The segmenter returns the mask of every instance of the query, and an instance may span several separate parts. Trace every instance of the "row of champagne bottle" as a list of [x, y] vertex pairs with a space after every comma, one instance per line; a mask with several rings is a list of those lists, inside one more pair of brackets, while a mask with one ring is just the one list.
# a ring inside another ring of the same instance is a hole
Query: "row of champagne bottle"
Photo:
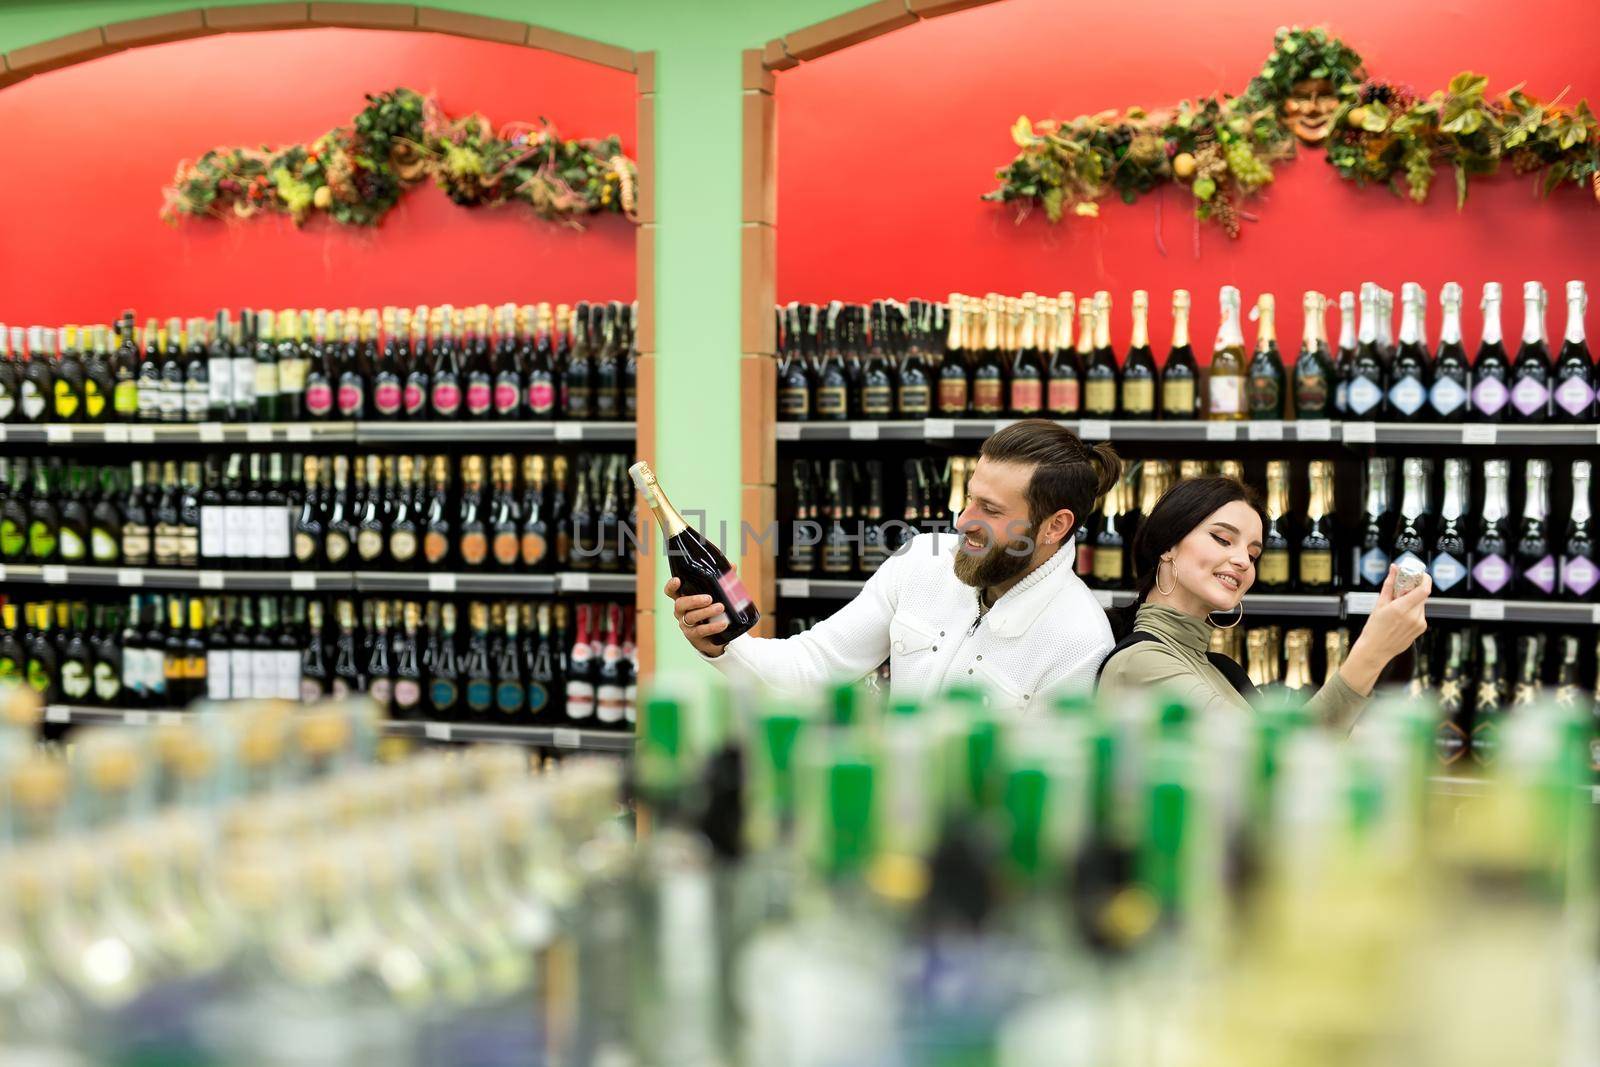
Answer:
[[1159, 367], [1149, 344], [1149, 293], [1133, 291], [1131, 344], [1119, 363], [1110, 340], [1111, 293], [1101, 290], [1091, 298], [988, 295], [981, 299], [952, 293], [948, 303], [879, 301], [867, 307], [841, 304], [779, 306], [778, 418], [788, 421], [983, 416], [1175, 420], [1316, 419], [1587, 423], [1595, 420], [1600, 373], [1586, 343], [1584, 320], [1587, 298], [1583, 281], [1566, 284], [1567, 320], [1561, 348], [1552, 356], [1545, 330], [1547, 292], [1539, 281], [1524, 284], [1525, 324], [1515, 359], [1508, 357], [1501, 332], [1501, 286], [1484, 284], [1482, 341], [1470, 362], [1461, 337], [1462, 288], [1452, 281], [1442, 289], [1441, 343], [1430, 354], [1426, 326], [1427, 295], [1416, 282], [1402, 285], [1399, 340], [1393, 334], [1393, 295], [1369, 281], [1356, 292], [1340, 293], [1341, 326], [1337, 350], [1330, 349], [1325, 328], [1328, 299], [1314, 290], [1303, 295], [1303, 337], [1298, 356], [1287, 368], [1277, 340], [1275, 297], [1263, 292], [1249, 315], [1258, 323], [1254, 352], [1245, 350], [1239, 290], [1221, 287], [1221, 319], [1208, 370], [1202, 376], [1189, 336], [1190, 293], [1176, 289], [1172, 302], [1172, 348]]
[[547, 955], [572, 949], [585, 880], [563, 877], [580, 848], [616, 847], [620, 767], [615, 761], [569, 760], [540, 767], [509, 745], [379, 761], [397, 746], [377, 740], [363, 700], [289, 714], [276, 702], [251, 703], [154, 729], [89, 728], [57, 750], [8, 745], [0, 766], [5, 841], [0, 847], [0, 921], [17, 978], [0, 990], [0, 1062], [86, 1067], [124, 1061], [204, 1064], [338, 1062], [371, 1055], [388, 1064], [474, 1061], [447, 1051], [485, 1047], [504, 1062], [543, 1063], [559, 1028], [563, 1058], [577, 1024], [578, 1004], [557, 1006], [544, 995]]
[[269, 569], [298, 568], [371, 569], [414, 565], [536, 573], [559, 569], [610, 572], [631, 571], [635, 552], [633, 501], [622, 454], [449, 456], [235, 453], [192, 459], [89, 465], [57, 458], [0, 458], [0, 563]]
[[273, 699], [308, 702], [365, 693], [397, 719], [491, 723], [510, 726], [594, 725], [613, 727], [631, 720], [638, 666], [634, 613], [621, 605], [521, 602], [362, 600], [261, 596], [197, 596], [132, 594], [127, 606], [61, 601], [7, 603], [0, 610], [0, 683], [28, 684], [45, 702], [124, 708], [182, 709], [191, 703]]
[[130, 310], [112, 326], [0, 327], [0, 422], [133, 422], [555, 419], [632, 421], [636, 415], [636, 306], [613, 302], [566, 304], [434, 307], [333, 310], [245, 310], [235, 319], [226, 309], [207, 319], [148, 319], [141, 330]]
[[[1252, 592], [1326, 594], [1344, 590], [1379, 591], [1392, 563], [1413, 556], [1429, 569], [1437, 596], [1591, 601], [1600, 582], [1593, 518], [1592, 462], [1574, 459], [1564, 471], [1565, 520], [1553, 512], [1554, 467], [1548, 459], [1523, 460], [1520, 519], [1511, 509], [1512, 460], [1488, 460], [1404, 458], [1398, 466], [1392, 457], [1373, 457], [1367, 461], [1363, 511], [1353, 528], [1338, 518], [1334, 464], [1326, 460], [1266, 462], [1264, 503], [1267, 519]], [[977, 460], [956, 455], [944, 461], [922, 456], [904, 461], [904, 509], [887, 507], [882, 461], [796, 460], [791, 463], [796, 508], [780, 542], [785, 572], [796, 577], [849, 578], [874, 574], [885, 558], [916, 533], [947, 529], [966, 506], [966, 485]], [[1130, 462], [1116, 488], [1099, 499], [1075, 529], [1074, 570], [1093, 587], [1114, 590], [1133, 588], [1131, 549], [1139, 524], [1175, 480], [1216, 472], [1246, 481], [1242, 462], [1144, 459]]]

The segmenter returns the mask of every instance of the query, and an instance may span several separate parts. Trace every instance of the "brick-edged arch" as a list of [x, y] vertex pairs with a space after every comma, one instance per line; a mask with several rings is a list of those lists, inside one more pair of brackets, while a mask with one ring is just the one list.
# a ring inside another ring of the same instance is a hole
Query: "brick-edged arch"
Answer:
[[[439, 33], [543, 50], [635, 74], [637, 83], [638, 226], [636, 240], [637, 343], [639, 348], [638, 379], [637, 454], [654, 456], [656, 443], [655, 388], [655, 52], [629, 49], [524, 22], [400, 3], [314, 2], [274, 2], [235, 6], [205, 7], [96, 26], [0, 54], [0, 89], [43, 73], [132, 48], [228, 33], [328, 27]], [[655, 659], [654, 618], [655, 557], [639, 556], [635, 598], [641, 673], [653, 674]]]
[[[741, 516], [755, 530], [771, 529], [776, 520], [776, 331], [772, 308], [776, 301], [776, 174], [777, 140], [773, 74], [924, 20], [992, 3], [999, 0], [877, 0], [857, 9], [790, 32], [743, 53], [742, 103], [743, 115], [741, 239]], [[757, 633], [774, 637], [772, 612], [776, 602], [776, 559], [757, 546], [741, 557], [741, 573], [764, 615]]]

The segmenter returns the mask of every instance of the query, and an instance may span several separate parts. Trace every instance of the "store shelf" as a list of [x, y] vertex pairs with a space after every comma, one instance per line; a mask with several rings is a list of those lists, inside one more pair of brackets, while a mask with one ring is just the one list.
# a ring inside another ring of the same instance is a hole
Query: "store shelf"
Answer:
[[[1467, 423], [1348, 422], [1324, 420], [1250, 420], [1237, 422], [1081, 419], [1057, 421], [1087, 440], [1170, 442], [1342, 442], [1349, 445], [1374, 444], [1405, 444], [1575, 446], [1600, 444], [1600, 425], [1510, 425]], [[930, 419], [913, 420], [777, 423], [776, 434], [778, 441], [905, 440], [946, 440], [979, 441], [1017, 420], [1006, 418]]]
[[532, 442], [633, 441], [637, 433], [634, 422], [555, 421], [510, 421], [472, 420], [451, 422], [377, 422], [365, 421], [354, 423], [354, 439], [359, 443], [393, 443], [446, 444], [456, 442]]
[[[1429, 620], [1453, 620], [1539, 622], [1572, 625], [1600, 624], [1600, 605], [1583, 603], [1430, 597], [1426, 608]], [[1346, 593], [1344, 597], [1345, 612], [1351, 615], [1369, 615], [1376, 605], [1377, 593]]]
[[347, 592], [351, 591], [460, 593], [632, 595], [636, 587], [634, 574], [599, 574], [564, 572], [555, 574], [225, 570], [154, 568], [119, 568], [55, 565], [0, 565], [0, 583], [229, 591]]
[[347, 571], [226, 570], [52, 565], [0, 565], [0, 582], [6, 583], [168, 589], [287, 591], [351, 590], [355, 587], [352, 573]]
[[393, 572], [375, 571], [354, 573], [354, 587], [357, 591], [394, 593], [405, 592], [547, 595], [557, 593], [582, 593], [608, 595], [632, 595], [636, 584], [634, 574], [599, 574], [568, 572], [544, 574], [433, 572]]
[[634, 736], [631, 731], [586, 729], [555, 727], [525, 727], [459, 723], [385, 721], [379, 725], [386, 735], [418, 738], [432, 741], [468, 743], [488, 742], [511, 743], [544, 748], [616, 752], [631, 752], [634, 746]]
[[55, 724], [106, 725], [171, 725], [180, 724], [191, 719], [191, 712], [176, 710], [152, 710], [117, 708], [106, 708], [59, 704], [46, 704], [43, 709], [43, 722]]
[[[1482, 778], [1463, 775], [1439, 775], [1428, 778], [1430, 791], [1441, 795], [1461, 797], [1479, 797], [1487, 795], [1493, 787], [1493, 782]], [[1600, 786], [1585, 785], [1579, 787], [1587, 792], [1592, 803], [1600, 805]]]
[[53, 424], [25, 425], [0, 423], [0, 443], [33, 443], [67, 445], [132, 444], [311, 444], [348, 442], [371, 443], [531, 442], [632, 441], [636, 435], [635, 423], [618, 421], [509, 421], [473, 420], [445, 422], [356, 422], [346, 421], [307, 423], [157, 423]]
[[[1246, 613], [1254, 612], [1276, 616], [1296, 616], [1337, 618], [1341, 615], [1342, 601], [1339, 595], [1295, 595], [1254, 594], [1245, 598]], [[862, 579], [817, 579], [779, 578], [778, 583], [778, 596], [791, 599], [828, 599], [847, 600], [853, 598], [865, 584]], [[1096, 589], [1092, 591], [1103, 608], [1119, 608], [1131, 604], [1134, 599], [1133, 591]]]

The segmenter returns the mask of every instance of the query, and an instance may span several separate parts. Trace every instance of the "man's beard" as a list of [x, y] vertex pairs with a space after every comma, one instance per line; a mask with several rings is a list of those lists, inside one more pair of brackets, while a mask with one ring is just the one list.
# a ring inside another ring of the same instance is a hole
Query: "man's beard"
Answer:
[[1032, 564], [1037, 524], [1033, 524], [1020, 537], [1006, 544], [999, 544], [992, 539], [988, 549], [980, 554], [974, 554], [967, 548], [964, 532], [962, 542], [957, 546], [953, 563], [955, 576], [965, 584], [980, 589], [1004, 583], [1018, 576]]

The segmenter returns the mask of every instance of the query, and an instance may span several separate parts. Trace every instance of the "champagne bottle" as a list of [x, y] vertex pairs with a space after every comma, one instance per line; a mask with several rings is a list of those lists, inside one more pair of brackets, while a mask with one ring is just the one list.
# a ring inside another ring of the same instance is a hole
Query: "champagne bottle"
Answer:
[[937, 410], [941, 416], [959, 418], [968, 414], [971, 389], [970, 371], [965, 345], [964, 296], [951, 292], [947, 306], [947, 334], [938, 372]]
[[[102, 423], [111, 420], [115, 381], [110, 358], [107, 326], [97, 325], [91, 329], [91, 348], [84, 361], [83, 374], [84, 407], [83, 415], [85, 422]], [[0, 369], [0, 409], [3, 409], [7, 394], [4, 369]]]
[[719, 548], [687, 524], [659, 487], [656, 477], [647, 464], [640, 462], [630, 467], [630, 475], [661, 527], [671, 574], [680, 580], [680, 595], [710, 595], [723, 607], [728, 623], [727, 628], [711, 637], [713, 644], [724, 645], [754, 627], [761, 616], [738, 574]]
[[1275, 319], [1275, 300], [1271, 293], [1262, 293], [1249, 317], [1258, 322], [1257, 344], [1248, 368], [1247, 403], [1248, 417], [1253, 420], [1279, 420], [1283, 419], [1284, 385], [1285, 373], [1276, 338]]
[[1387, 399], [1388, 408], [1394, 417], [1406, 420], [1425, 419], [1429, 411], [1427, 403], [1431, 382], [1431, 371], [1424, 333], [1426, 295], [1418, 283], [1408, 282], [1402, 286], [1402, 320], [1398, 346], [1390, 369]]
[[120, 562], [120, 545], [122, 518], [116, 503], [119, 481], [119, 468], [103, 467], [100, 471], [99, 495], [90, 516], [90, 556], [95, 564], [101, 566], [113, 566]]
[[448, 306], [433, 309], [439, 320], [435, 339], [429, 389], [429, 418], [451, 420], [459, 418], [462, 401], [462, 371], [458, 347], [455, 340], [453, 309]]
[[1502, 291], [1499, 283], [1489, 282], [1484, 285], [1481, 307], [1483, 316], [1483, 333], [1472, 369], [1471, 416], [1474, 421], [1498, 422], [1505, 418], [1510, 394], [1511, 371], [1502, 339], [1501, 318]]
[[442, 565], [449, 557], [453, 547], [454, 531], [449, 506], [450, 487], [451, 483], [448, 457], [440, 455], [432, 458], [432, 491], [428, 501], [423, 536], [423, 557], [430, 566]]
[[418, 632], [421, 611], [415, 601], [405, 603], [403, 611], [403, 627], [396, 643], [393, 668], [393, 716], [407, 721], [418, 717], [422, 698], [422, 672]]
[[777, 370], [778, 376], [777, 416], [780, 421], [808, 421], [810, 417], [813, 385], [810, 369], [802, 345], [801, 310], [798, 302], [794, 302], [785, 307], [777, 307], [778, 335], [781, 339]]
[[1409, 457], [1402, 462], [1402, 495], [1397, 527], [1393, 543], [1393, 559], [1397, 565], [1409, 559], [1425, 568], [1427, 551], [1431, 541], [1432, 521], [1429, 493], [1429, 483], [1431, 479], [1431, 462], [1425, 459]]
[[1526, 489], [1523, 514], [1515, 550], [1514, 569], [1515, 588], [1519, 596], [1531, 598], [1545, 598], [1556, 594], [1557, 571], [1548, 529], [1550, 464], [1548, 460], [1528, 460], [1525, 469]]
[[1268, 461], [1267, 468], [1266, 526], [1263, 533], [1261, 553], [1257, 560], [1255, 588], [1261, 593], [1283, 593], [1289, 590], [1291, 582], [1290, 545], [1284, 529], [1289, 506], [1289, 461]]
[[1148, 339], [1148, 292], [1142, 289], [1134, 291], [1131, 298], [1133, 323], [1130, 346], [1124, 360], [1122, 373], [1120, 406], [1123, 418], [1154, 419], [1160, 414], [1157, 404], [1158, 372]]
[[1441, 596], [1458, 596], [1466, 591], [1469, 560], [1466, 535], [1467, 515], [1469, 511], [1470, 469], [1467, 459], [1445, 459], [1443, 477], [1444, 487], [1438, 527], [1434, 534], [1429, 569], [1433, 585], [1433, 592]]
[[494, 458], [495, 479], [490, 521], [491, 551], [497, 566], [507, 570], [516, 569], [521, 554], [520, 533], [520, 517], [513, 491], [515, 457], [508, 454]]
[[183, 328], [179, 319], [175, 317], [169, 320], [162, 334], [163, 344], [161, 368], [160, 421], [168, 423], [177, 423], [184, 421], [186, 377], [186, 364], [183, 348]]
[[1079, 310], [1080, 334], [1079, 350], [1084, 368], [1084, 416], [1103, 419], [1117, 417], [1120, 382], [1116, 358], [1109, 339], [1109, 320], [1111, 301], [1110, 293], [1101, 289], [1094, 294], [1092, 301], [1081, 301]]
[[402, 455], [395, 462], [397, 475], [387, 494], [390, 502], [387, 539], [387, 552], [389, 560], [397, 567], [408, 568], [415, 558], [418, 545], [418, 525], [415, 488], [421, 474], [412, 455]]
[[556, 677], [556, 656], [552, 648], [551, 633], [550, 606], [542, 603], [536, 609], [537, 629], [537, 639], [529, 659], [527, 674], [528, 714], [535, 721], [547, 717]]
[[1554, 369], [1553, 414], [1557, 422], [1582, 423], [1593, 421], [1595, 414], [1595, 393], [1597, 371], [1586, 341], [1584, 319], [1587, 301], [1584, 283], [1578, 280], [1567, 281], [1566, 292], [1568, 314], [1563, 343]]
[[1597, 568], [1591, 507], [1591, 460], [1574, 460], [1571, 469], [1571, 506], [1568, 524], [1562, 544], [1559, 575], [1560, 591], [1563, 598], [1578, 601], [1589, 599], [1600, 579], [1600, 568]]
[[1012, 415], [1019, 418], [1038, 417], [1044, 409], [1044, 392], [1045, 370], [1038, 331], [1038, 297], [1032, 293], [1025, 293], [1022, 299], [1022, 315], [1019, 340], [1010, 368], [1009, 409]]
[[1499, 597], [1512, 581], [1510, 541], [1506, 525], [1509, 515], [1509, 460], [1488, 460], [1483, 462], [1484, 500], [1479, 531], [1472, 550], [1471, 591], [1478, 596]]
[[522, 569], [535, 571], [545, 569], [548, 563], [549, 530], [545, 483], [546, 460], [543, 456], [531, 455], [524, 457], [523, 471], [524, 497], [521, 509], [520, 556]]
[[1286, 666], [1283, 681], [1283, 688], [1291, 693], [1310, 695], [1317, 688], [1312, 680], [1310, 651], [1313, 635], [1309, 628], [1296, 628], [1288, 631], [1285, 637]]
[[595, 713], [594, 663], [596, 650], [591, 644], [591, 635], [598, 636], [592, 624], [593, 605], [578, 605], [577, 610], [577, 630], [568, 665], [565, 688], [567, 717], [575, 723], [587, 725]]
[[57, 551], [62, 564], [81, 565], [88, 561], [88, 509], [85, 503], [84, 473], [76, 462], [69, 463], [59, 498]]
[[[256, 371], [256, 343], [257, 317], [254, 311], [245, 308], [239, 322], [232, 325], [230, 339], [233, 355], [233, 365], [229, 376], [232, 390], [230, 418], [237, 421], [249, 421], [257, 418]], [[142, 413], [144, 382], [140, 381], [140, 404]]]
[[868, 490], [865, 514], [860, 525], [858, 541], [860, 548], [858, 566], [861, 573], [869, 576], [879, 569], [887, 557], [888, 551], [885, 543], [883, 521], [883, 487], [882, 464], [878, 461], [868, 461], [866, 465]]
[[494, 685], [494, 708], [501, 716], [519, 717], [526, 707], [526, 689], [522, 673], [522, 661], [518, 636], [518, 613], [516, 604], [496, 604], [490, 621], [497, 634], [492, 646], [492, 670]]
[[1463, 759], [1470, 747], [1467, 725], [1470, 708], [1468, 701], [1470, 638], [1468, 631], [1456, 628], [1446, 635], [1446, 658], [1439, 677], [1437, 692], [1440, 720], [1435, 732], [1435, 751], [1440, 763], [1447, 767], [1456, 765]]
[[1298, 582], [1299, 591], [1308, 594], [1334, 593], [1338, 585], [1338, 576], [1334, 565], [1335, 539], [1333, 527], [1336, 506], [1334, 496], [1334, 474], [1332, 461], [1313, 461], [1309, 463], [1310, 492], [1303, 534], [1300, 540]]
[[481, 456], [466, 456], [462, 462], [462, 489], [457, 527], [457, 547], [460, 560], [466, 567], [482, 566], [488, 556], [488, 533], [483, 496], [483, 460]]
[[978, 353], [973, 367], [971, 391], [971, 410], [975, 415], [998, 416], [1004, 412], [1006, 394], [1005, 367], [1000, 335], [1001, 297], [991, 293], [984, 299], [982, 315], [982, 346]]
[[1162, 372], [1161, 391], [1161, 416], [1170, 420], [1192, 420], [1200, 417], [1199, 373], [1190, 338], [1189, 323], [1191, 296], [1188, 290], [1178, 289], [1173, 292], [1172, 311], [1173, 330], [1172, 343]]
[[272, 312], [264, 310], [257, 312], [254, 352], [255, 366], [254, 388], [257, 421], [274, 422], [281, 420], [279, 392], [278, 353]]
[[349, 457], [337, 454], [333, 460], [333, 482], [331, 498], [327, 504], [322, 556], [329, 566], [337, 569], [348, 566], [354, 544], [355, 524], [348, 495]]
[[1512, 709], [1529, 707], [1539, 702], [1542, 697], [1543, 684], [1542, 671], [1547, 639], [1544, 632], [1520, 635], [1517, 640], [1518, 671], [1511, 702]]
[[900, 417], [909, 419], [924, 418], [933, 413], [933, 389], [927, 340], [929, 323], [931, 316], [931, 305], [913, 298], [902, 326], [903, 349], [897, 370], [897, 384], [896, 406]]
[[1303, 300], [1304, 327], [1302, 345], [1295, 363], [1293, 379], [1295, 417], [1299, 419], [1330, 419], [1336, 417], [1335, 403], [1336, 369], [1328, 347], [1324, 329], [1327, 299], [1319, 292], [1308, 289]]
[[1055, 418], [1076, 418], [1080, 412], [1082, 400], [1082, 367], [1073, 346], [1076, 299], [1071, 291], [1059, 293], [1056, 304], [1057, 313], [1054, 342], [1051, 348], [1046, 395], [1046, 409], [1049, 416]]
[[123, 518], [120, 534], [120, 548], [123, 565], [131, 567], [144, 567], [150, 564], [152, 545], [150, 520], [145, 503], [144, 465], [136, 462], [130, 465], [128, 490], [122, 508]]
[[1531, 281], [1524, 284], [1524, 303], [1525, 313], [1522, 339], [1511, 373], [1511, 405], [1517, 422], [1540, 423], [1548, 420], [1550, 412], [1552, 368], [1546, 342], [1544, 321], [1547, 296], [1543, 286], [1537, 282]]
[[847, 576], [853, 571], [854, 557], [846, 521], [845, 491], [843, 486], [842, 461], [833, 460], [828, 462], [828, 474], [826, 486], [826, 498], [829, 521], [825, 530], [822, 543], [821, 567], [823, 574], [838, 577]]
[[560, 386], [561, 398], [561, 416], [568, 419], [585, 420], [592, 417], [593, 339], [590, 327], [590, 305], [580, 301], [573, 310], [570, 321], [571, 347], [563, 366]]
[[1120, 589], [1125, 587], [1127, 553], [1126, 548], [1127, 542], [1119, 527], [1122, 501], [1119, 483], [1106, 493], [1102, 501], [1101, 517], [1093, 533], [1092, 579], [1095, 587], [1107, 589]]
[[1577, 636], [1572, 634], [1565, 634], [1560, 636], [1560, 658], [1557, 665], [1557, 675], [1552, 697], [1554, 703], [1558, 706], [1573, 708], [1577, 707], [1582, 699], [1582, 691], [1579, 679], [1579, 642]]
[[1429, 390], [1429, 408], [1431, 417], [1441, 421], [1461, 421], [1469, 412], [1471, 371], [1462, 342], [1461, 323], [1462, 289], [1456, 282], [1448, 282], [1441, 291], [1442, 320], [1440, 345], [1434, 361], [1433, 382]]
[[870, 336], [866, 358], [863, 363], [860, 410], [863, 418], [877, 420], [893, 418], [896, 414], [894, 403], [898, 385], [887, 349], [884, 305], [882, 301], [873, 301], [870, 307]]
[[[117, 326], [119, 346], [113, 356], [112, 419], [126, 423], [138, 420], [140, 357], [137, 333], [133, 311], [125, 311]], [[0, 421], [11, 421], [15, 416], [16, 387], [14, 359], [16, 354], [11, 352], [0, 370], [0, 378], [10, 378], [9, 396], [0, 395]], [[5, 327], [0, 325], [0, 346], [5, 344]]]
[[1362, 283], [1360, 294], [1360, 320], [1357, 346], [1349, 367], [1349, 380], [1346, 396], [1345, 418], [1370, 421], [1383, 418], [1387, 390], [1386, 363], [1378, 342], [1378, 328], [1380, 293], [1375, 283]]
[[230, 681], [230, 700], [248, 700], [253, 698], [253, 657], [255, 618], [255, 597], [240, 597], [237, 625], [230, 638], [228, 674]]
[[[164, 341], [154, 318], [148, 318], [143, 329], [144, 355], [140, 364], [137, 385], [137, 407], [139, 420], [143, 422], [153, 422], [161, 420], [162, 384], [162, 364]], [[22, 421], [38, 421], [28, 415], [29, 367], [24, 373], [21, 409]]]
[[1245, 351], [1240, 316], [1240, 293], [1234, 286], [1223, 286], [1220, 292], [1221, 317], [1208, 380], [1208, 417], [1213, 420], [1236, 421], [1246, 418]]
[[850, 418], [850, 384], [840, 337], [844, 331], [843, 306], [839, 301], [831, 301], [828, 307], [825, 320], [821, 325], [819, 345], [821, 353], [814, 400], [814, 416], [823, 421], [842, 421]]
[[604, 612], [604, 623], [595, 675], [595, 701], [597, 722], [607, 726], [615, 726], [624, 720], [624, 676], [619, 631], [621, 627], [621, 607], [613, 604], [603, 608], [596, 606], [596, 614]]

